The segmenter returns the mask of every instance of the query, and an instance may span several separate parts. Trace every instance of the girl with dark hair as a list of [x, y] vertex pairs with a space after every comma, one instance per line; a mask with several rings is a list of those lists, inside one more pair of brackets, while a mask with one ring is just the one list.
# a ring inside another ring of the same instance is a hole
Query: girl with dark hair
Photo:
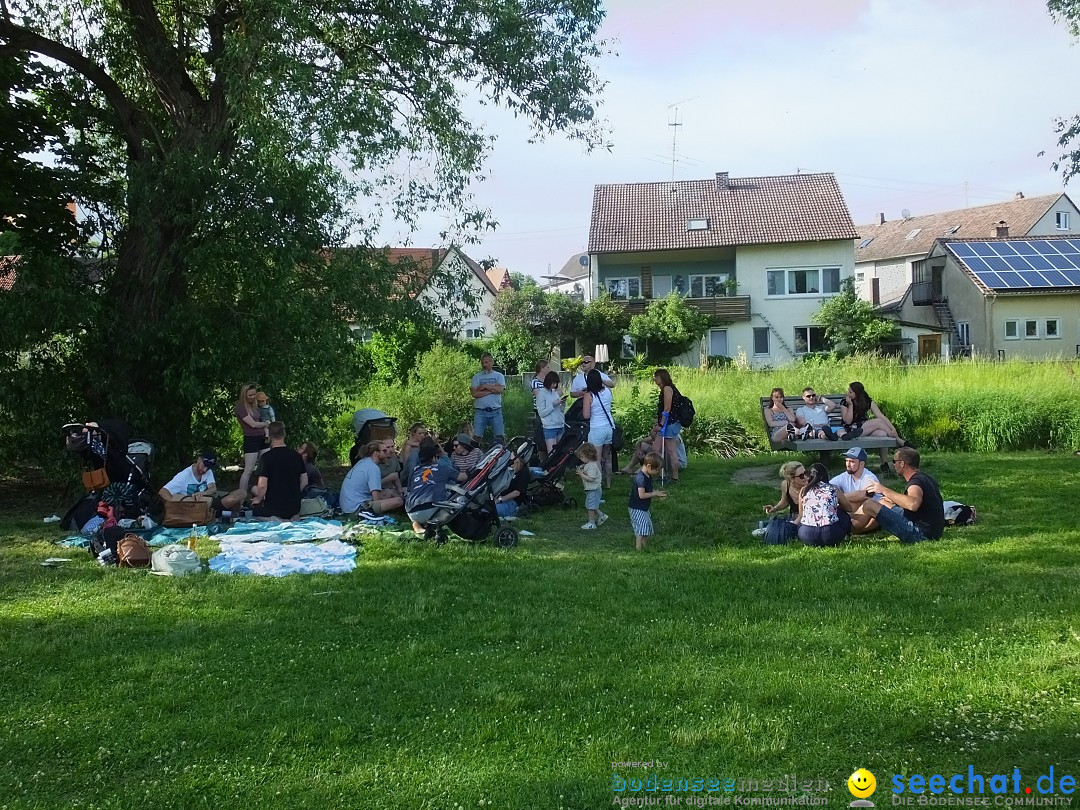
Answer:
[[819, 462], [812, 465], [810, 469], [810, 476], [800, 496], [800, 523], [798, 529], [798, 538], [808, 546], [836, 546], [850, 533], [851, 525], [850, 513], [856, 509], [848, 500], [844, 493], [830, 483], [827, 468]]
[[886, 436], [896, 439], [898, 446], [904, 446], [908, 443], [900, 437], [896, 428], [867, 393], [861, 382], [854, 381], [849, 384], [847, 394], [841, 404], [842, 420], [849, 430], [840, 438], [853, 439], [863, 436]]
[[658, 368], [654, 374], [654, 382], [660, 390], [657, 409], [657, 444], [663, 447], [662, 455], [668, 468], [670, 485], [678, 483], [680, 468], [678, 457], [678, 443], [677, 438], [681, 431], [682, 425], [673, 413], [673, 409], [682, 395], [674, 385], [669, 372], [666, 368]]
[[612, 475], [611, 448], [614, 428], [614, 422], [611, 409], [612, 403], [612, 393], [605, 385], [599, 370], [593, 368], [585, 375], [586, 391], [583, 397], [582, 417], [588, 421], [590, 427], [588, 441], [600, 450], [602, 462], [601, 466], [604, 476], [605, 486], [610, 488]]
[[565, 429], [565, 420], [564, 411], [566, 396], [559, 391], [560, 383], [560, 377], [557, 372], [549, 371], [544, 378], [542, 387], [536, 391], [536, 409], [542, 425], [543, 436], [547, 452], [550, 453]]
[[771, 404], [764, 409], [765, 420], [769, 424], [771, 434], [770, 438], [774, 441], [793, 440], [796, 436], [796, 416], [793, 410], [784, 404], [785, 394], [783, 388], [778, 387], [771, 390]]

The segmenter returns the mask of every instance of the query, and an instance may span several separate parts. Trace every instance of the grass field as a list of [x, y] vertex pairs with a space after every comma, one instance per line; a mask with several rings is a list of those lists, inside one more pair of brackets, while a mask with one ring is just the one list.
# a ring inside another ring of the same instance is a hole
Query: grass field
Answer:
[[[876, 535], [833, 550], [762, 546], [749, 535], [765, 503], [775, 500], [776, 455], [732, 462], [696, 458], [669, 499], [654, 506], [658, 535], [649, 551], [635, 554], [625, 510], [627, 480], [618, 478], [604, 508], [613, 518], [597, 532], [581, 532], [584, 510], [549, 510], [515, 524], [536, 534], [511, 552], [453, 542], [444, 548], [376, 539], [366, 542], [354, 573], [269, 579], [206, 575], [176, 580], [99, 567], [84, 553], [48, 544], [58, 533], [40, 520], [65, 504], [48, 496], [13, 506], [10, 491], [0, 507], [0, 718], [0, 808], [595, 808], [613, 807], [613, 775], [642, 778], [658, 769], [613, 768], [612, 762], [661, 760], [661, 778], [827, 778], [829, 807], [851, 802], [843, 781], [861, 765], [878, 776], [877, 807], [888, 806], [892, 774], [1021, 773], [1026, 786], [1043, 773], [1080, 775], [1080, 537], [1075, 506], [1080, 460], [1071, 454], [1019, 453], [990, 456], [931, 454], [923, 466], [942, 483], [944, 496], [977, 506], [980, 524], [947, 530], [944, 540], [908, 548]], [[58, 570], [38, 565], [57, 552], [74, 560]]]

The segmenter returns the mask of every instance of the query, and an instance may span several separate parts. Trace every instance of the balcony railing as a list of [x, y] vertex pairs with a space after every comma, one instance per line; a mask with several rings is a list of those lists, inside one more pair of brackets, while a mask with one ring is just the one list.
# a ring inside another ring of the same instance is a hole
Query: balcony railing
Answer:
[[935, 285], [932, 281], [917, 281], [912, 284], [911, 291], [911, 296], [912, 304], [917, 306], [934, 304], [933, 303], [944, 301], [943, 291], [940, 284]]
[[[733, 322], [750, 320], [750, 296], [718, 296], [706, 298], [685, 298], [686, 303], [705, 315], [719, 320]], [[634, 298], [636, 299], [615, 299], [615, 302], [625, 307], [627, 313], [631, 316], [644, 313], [652, 299]]]

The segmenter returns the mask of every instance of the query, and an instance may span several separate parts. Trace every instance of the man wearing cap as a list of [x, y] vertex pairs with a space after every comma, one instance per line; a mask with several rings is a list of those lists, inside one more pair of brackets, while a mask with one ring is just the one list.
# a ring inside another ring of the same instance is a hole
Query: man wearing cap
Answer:
[[166, 501], [178, 501], [185, 498], [191, 498], [195, 500], [210, 500], [217, 491], [213, 469], [217, 463], [216, 455], [212, 450], [204, 449], [195, 458], [193, 463], [179, 472], [159, 490], [160, 497]]
[[406, 511], [415, 532], [423, 534], [427, 521], [438, 511], [434, 504], [447, 500], [446, 484], [454, 479], [456, 471], [453, 466], [447, 463], [441, 448], [428, 436], [421, 440], [416, 452], [418, 462], [412, 471], [408, 486], [408, 491], [405, 502]]
[[880, 500], [880, 496], [870, 496], [865, 489], [871, 482], [879, 483], [877, 476], [866, 468], [867, 455], [864, 449], [856, 446], [848, 449], [844, 454], [845, 472], [833, 477], [829, 483], [845, 493], [849, 502], [858, 508], [851, 514], [852, 533], [859, 534], [871, 532], [879, 526], [877, 520], [867, 514], [863, 507], [866, 502], [873, 499]]
[[502, 411], [502, 397], [505, 386], [505, 378], [502, 373], [494, 370], [492, 354], [485, 352], [481, 358], [482, 370], [472, 376], [470, 392], [474, 400], [474, 414], [473, 429], [476, 436], [482, 439], [489, 424], [496, 442], [502, 444], [505, 440], [504, 421]]
[[[588, 354], [583, 356], [579, 371], [574, 377], [571, 382], [570, 389], [570, 396], [575, 399], [583, 397], [586, 391], [586, 376], [589, 371], [595, 368], [596, 362], [593, 356]], [[612, 378], [601, 370], [601, 380], [606, 388], [613, 389], [616, 385]]]
[[864, 507], [869, 515], [876, 517], [882, 528], [900, 539], [903, 544], [940, 539], [945, 525], [944, 508], [939, 486], [935, 479], [920, 470], [920, 457], [918, 451], [908, 445], [895, 449], [893, 457], [894, 469], [906, 482], [906, 492], [902, 494], [890, 489], [879, 482], [868, 485], [867, 492], [872, 495], [882, 494], [882, 501], [866, 501]]

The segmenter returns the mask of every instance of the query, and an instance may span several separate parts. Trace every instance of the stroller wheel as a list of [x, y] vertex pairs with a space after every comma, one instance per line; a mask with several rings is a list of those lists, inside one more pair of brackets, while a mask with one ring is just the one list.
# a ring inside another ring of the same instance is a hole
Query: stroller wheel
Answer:
[[577, 508], [577, 500], [573, 498], [569, 498], [563, 501], [563, 509], [573, 509]]
[[511, 548], [517, 545], [518, 539], [518, 533], [513, 528], [507, 527], [500, 528], [496, 536], [496, 544], [501, 548]]
[[448, 540], [448, 530], [444, 527], [439, 527], [434, 534], [434, 541], [436, 546], [443, 546]]

